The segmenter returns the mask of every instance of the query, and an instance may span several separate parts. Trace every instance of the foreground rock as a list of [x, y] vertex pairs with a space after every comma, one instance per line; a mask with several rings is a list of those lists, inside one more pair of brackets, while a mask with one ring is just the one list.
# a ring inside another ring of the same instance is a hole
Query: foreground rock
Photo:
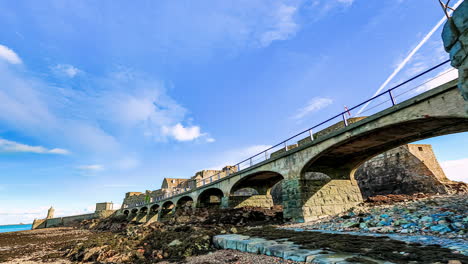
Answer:
[[[235, 248], [242, 250], [242, 244], [245, 243], [244, 247], [249, 252], [248, 248], [260, 250], [261, 254], [282, 255], [287, 258], [289, 254], [296, 259], [312, 259], [311, 263], [329, 264], [334, 263], [414, 263], [468, 263], [468, 256], [458, 253], [453, 252], [452, 250], [435, 245], [425, 245], [418, 243], [409, 243], [397, 240], [384, 236], [375, 237], [344, 234], [333, 234], [317, 232], [296, 231], [271, 227], [264, 227], [260, 228], [252, 228], [241, 233], [245, 236], [236, 239], [226, 238], [232, 242], [223, 244], [228, 248], [237, 247]], [[260, 242], [264, 245], [258, 246], [255, 242], [259, 239], [266, 242]]]
[[[413, 198], [408, 196], [377, 197], [372, 199], [373, 203], [355, 208], [340, 216], [306, 224], [294, 225], [305, 229], [323, 230], [350, 231], [386, 233], [414, 234], [421, 235], [429, 235], [448, 238], [453, 238], [468, 239], [468, 195], [453, 195], [451, 196], [437, 196], [429, 197], [419, 200], [410, 200], [404, 199], [400, 201], [396, 198]], [[387, 202], [392, 202], [392, 197], [397, 201], [397, 203], [388, 205]], [[382, 205], [374, 206], [375, 203]]]

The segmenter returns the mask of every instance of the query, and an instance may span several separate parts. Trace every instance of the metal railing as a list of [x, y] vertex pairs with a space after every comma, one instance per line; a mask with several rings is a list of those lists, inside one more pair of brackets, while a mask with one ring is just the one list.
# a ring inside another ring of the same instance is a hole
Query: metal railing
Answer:
[[[151, 203], [157, 202], [183, 193], [188, 192], [211, 183], [216, 182], [235, 173], [239, 172], [261, 162], [265, 161], [271, 158], [271, 155], [286, 152], [302, 144], [301, 141], [304, 140], [308, 142], [313, 141], [317, 139], [317, 135], [314, 131], [320, 132], [319, 128], [324, 127], [325, 124], [329, 125], [333, 120], [340, 119], [344, 127], [350, 125], [348, 121], [351, 117], [350, 112], [371, 102], [377, 99], [384, 99], [383, 97], [387, 98], [375, 106], [363, 112], [365, 112], [389, 102], [391, 107], [397, 104], [396, 98], [408, 93], [451, 71], [447, 71], [431, 79], [427, 80], [420, 84], [407, 90], [402, 93], [395, 95], [394, 91], [400, 88], [414, 80], [450, 62], [450, 60], [447, 60], [422, 72], [405, 81], [398, 84], [374, 96], [369, 99], [341, 112], [330, 118], [298, 133], [265, 150], [254, 155], [234, 165], [235, 170], [233, 172], [230, 168], [227, 170], [223, 170], [218, 173], [213, 175], [208, 178], [196, 180], [188, 180], [187, 185], [191, 187], [178, 189], [174, 191], [165, 193], [166, 194], [156, 197]], [[288, 145], [293, 142], [295, 144]], [[387, 109], [388, 107], [383, 108]]]

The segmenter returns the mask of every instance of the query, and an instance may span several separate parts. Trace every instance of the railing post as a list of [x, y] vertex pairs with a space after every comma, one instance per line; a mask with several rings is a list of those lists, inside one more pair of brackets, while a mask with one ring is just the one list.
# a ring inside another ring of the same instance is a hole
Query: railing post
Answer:
[[237, 171], [240, 171], [240, 164], [237, 164]]
[[346, 118], [345, 113], [342, 114], [342, 115], [344, 123], [344, 126], [347, 127], [348, 126], [348, 122]]
[[393, 107], [396, 103], [391, 91], [391, 90], [388, 91], [392, 104]]
[[250, 166], [252, 166], [253, 165], [252, 158], [250, 158]]
[[268, 151], [265, 151], [265, 160], [269, 159], [268, 158]]
[[287, 142], [284, 142], [285, 151], [289, 151], [288, 150]]
[[310, 130], [309, 131], [309, 132], [311, 140], [312, 142], [314, 139], [313, 133], [312, 129]]

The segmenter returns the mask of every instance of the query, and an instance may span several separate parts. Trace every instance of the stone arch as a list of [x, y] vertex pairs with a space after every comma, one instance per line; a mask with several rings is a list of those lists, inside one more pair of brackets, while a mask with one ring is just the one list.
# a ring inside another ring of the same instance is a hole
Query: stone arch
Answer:
[[140, 208], [139, 212], [137, 212], [141, 215], [146, 215], [148, 212], [148, 207], [145, 206], [145, 207]]
[[139, 210], [137, 209], [139, 208], [135, 208], [131, 210], [131, 214], [133, 215], [137, 215]]
[[436, 117], [422, 116], [410, 120], [400, 121], [396, 121], [382, 126], [368, 125], [364, 124], [362, 129], [356, 128], [356, 131], [363, 130], [361, 132], [330, 144], [325, 141], [322, 143], [327, 145], [324, 149], [306, 161], [301, 171], [301, 177], [306, 176], [306, 172], [322, 172], [334, 179], [353, 179], [354, 174], [358, 167], [375, 156], [405, 144], [425, 139], [450, 134], [464, 132], [468, 131], [468, 119], [461, 117], [440, 116]]
[[159, 204], [155, 204], [151, 206], [150, 209], [150, 213], [151, 213], [153, 214], [158, 212], [160, 208], [160, 205]]
[[123, 213], [125, 216], [129, 216], [130, 212], [129, 210], [124, 210]]
[[163, 203], [160, 210], [160, 216], [163, 221], [165, 217], [166, 218], [172, 216], [172, 215], [174, 211], [175, 206], [173, 202], [171, 201], [167, 201]]
[[[273, 187], [284, 179], [282, 175], [276, 172], [270, 171], [260, 171], [244, 177], [237, 181], [231, 188], [229, 195], [229, 207], [244, 207], [248, 206], [257, 207], [270, 208], [274, 206], [273, 198], [271, 195], [271, 191]], [[246, 192], [242, 193], [241, 190], [253, 190], [255, 191]]]
[[258, 194], [264, 194], [262, 195], [270, 194], [271, 188], [280, 181], [285, 178], [279, 173], [271, 171], [261, 171], [243, 177], [233, 184], [230, 190], [229, 194], [231, 195], [235, 193], [236, 191], [247, 188], [251, 188], [257, 191]]
[[223, 191], [217, 188], [209, 188], [205, 190], [198, 196], [197, 203], [197, 208], [220, 208], [222, 204], [222, 200], [224, 196], [224, 195]]
[[303, 201], [303, 205], [301, 209], [304, 220], [313, 220], [323, 216], [334, 215], [342, 212], [362, 202], [362, 196], [354, 175], [357, 170], [361, 165], [375, 156], [402, 145], [420, 140], [459, 132], [468, 131], [468, 119], [463, 118], [439, 116], [439, 117], [419, 116], [405, 121], [397, 120], [381, 125], [373, 121], [353, 124], [354, 129], [342, 134], [332, 135], [333, 139], [325, 139], [316, 146], [324, 149], [311, 155], [310, 159], [306, 161], [300, 171], [300, 178], [298, 184], [301, 196], [294, 198]]
[[176, 210], [183, 209], [189, 209], [193, 208], [193, 205], [194, 201], [192, 197], [188, 196], [184, 196], [179, 199], [178, 200], [176, 204]]

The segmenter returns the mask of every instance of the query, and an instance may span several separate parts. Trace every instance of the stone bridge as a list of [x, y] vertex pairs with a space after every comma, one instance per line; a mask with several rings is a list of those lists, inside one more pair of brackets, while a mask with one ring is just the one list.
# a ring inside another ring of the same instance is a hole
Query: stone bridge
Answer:
[[[282, 150], [278, 155], [272, 155], [264, 161], [197, 188], [156, 202], [119, 210], [134, 221], [154, 221], [163, 219], [181, 208], [187, 208], [218, 206], [225, 208], [245, 206], [255, 206], [270, 207], [274, 204], [270, 193], [273, 186], [281, 180], [284, 216], [298, 222], [312, 220], [323, 216], [337, 214], [354, 206], [362, 201], [360, 190], [354, 178], [354, 174], [358, 167], [372, 157], [401, 145], [424, 139], [448, 134], [468, 131], [468, 114], [464, 109], [466, 103], [457, 87], [457, 81], [454, 80], [354, 123], [315, 139], [309, 137], [299, 141], [295, 148]], [[235, 192], [244, 188], [252, 188], [258, 194], [250, 196], [233, 196]]]

